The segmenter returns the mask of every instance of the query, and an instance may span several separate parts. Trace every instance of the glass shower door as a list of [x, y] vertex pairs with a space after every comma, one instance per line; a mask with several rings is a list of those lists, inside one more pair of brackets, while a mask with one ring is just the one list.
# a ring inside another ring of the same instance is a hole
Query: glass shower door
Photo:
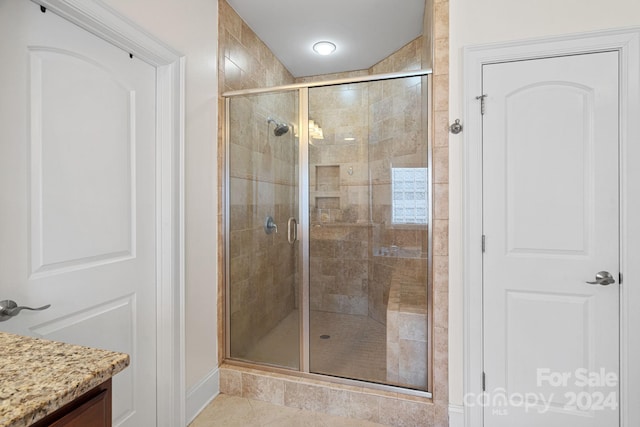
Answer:
[[390, 79], [305, 87], [280, 87], [271, 92], [235, 94], [227, 98], [225, 226], [226, 283], [226, 356], [234, 360], [424, 391], [428, 390], [430, 243], [429, 164], [426, 90], [429, 78], [422, 76], [404, 76]]
[[292, 237], [294, 221], [298, 214], [298, 137], [295, 123], [298, 123], [298, 91], [237, 96], [228, 99], [227, 120], [228, 143], [226, 211], [227, 249], [227, 307], [229, 318], [227, 335], [229, 356], [236, 359], [295, 369], [300, 367], [299, 316], [298, 307], [299, 281], [298, 242]]
[[428, 148], [423, 103], [427, 77], [408, 77], [395, 79], [309, 88], [309, 299], [309, 372], [423, 390], [427, 389], [428, 308], [427, 304], [428, 268]]

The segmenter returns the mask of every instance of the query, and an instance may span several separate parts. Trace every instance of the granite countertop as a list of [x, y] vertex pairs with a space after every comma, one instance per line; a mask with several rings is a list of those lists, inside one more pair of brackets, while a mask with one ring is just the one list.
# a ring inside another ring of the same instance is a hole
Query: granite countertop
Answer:
[[127, 367], [130, 359], [127, 354], [56, 342], [0, 332], [0, 427], [19, 427], [28, 426], [72, 401], [110, 378]]

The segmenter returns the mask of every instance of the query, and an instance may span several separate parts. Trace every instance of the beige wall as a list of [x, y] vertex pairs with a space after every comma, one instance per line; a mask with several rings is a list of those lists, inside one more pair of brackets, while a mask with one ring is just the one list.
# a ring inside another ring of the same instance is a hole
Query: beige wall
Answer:
[[187, 390], [209, 374], [217, 367], [215, 330], [216, 326], [216, 251], [215, 240], [216, 232], [216, 150], [217, 82], [216, 76], [217, 38], [217, 2], [209, 0], [187, 0], [179, 2], [171, 0], [104, 0], [107, 4], [165, 43], [186, 56], [185, 133], [186, 210], [185, 214], [186, 230], [186, 308], [186, 384]]
[[[462, 47], [493, 42], [499, 42], [621, 27], [640, 25], [640, 2], [636, 0], [568, 0], [564, 1], [546, 0], [527, 2], [508, 0], [451, 0], [450, 11], [450, 119], [460, 118], [463, 123], [463, 98], [476, 94], [463, 94], [462, 68]], [[461, 146], [463, 134], [450, 137], [450, 286], [449, 349], [450, 401], [455, 404], [462, 404], [463, 394], [463, 314], [461, 224], [462, 219], [461, 182], [462, 165]]]

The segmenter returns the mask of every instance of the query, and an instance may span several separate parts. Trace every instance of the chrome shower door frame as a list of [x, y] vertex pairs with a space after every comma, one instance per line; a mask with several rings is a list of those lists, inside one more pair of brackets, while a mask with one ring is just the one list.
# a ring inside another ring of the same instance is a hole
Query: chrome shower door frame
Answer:
[[300, 367], [298, 371], [257, 363], [255, 364], [272, 371], [318, 379], [322, 379], [337, 383], [383, 390], [417, 396], [431, 398], [431, 392], [411, 389], [390, 385], [374, 383], [353, 379], [333, 377], [310, 372], [310, 344], [308, 339], [310, 332], [310, 259], [309, 248], [310, 227], [309, 206], [310, 199], [309, 184], [309, 88], [414, 77], [426, 77], [426, 82], [423, 112], [423, 120], [426, 124], [425, 129], [425, 136], [427, 140], [428, 188], [428, 225], [430, 229], [428, 235], [428, 266], [427, 295], [428, 319], [427, 332], [428, 336], [427, 359], [427, 389], [432, 390], [433, 379], [432, 366], [433, 342], [432, 338], [433, 308], [432, 298], [433, 264], [432, 246], [433, 204], [432, 137], [431, 112], [432, 70], [419, 70], [414, 71], [364, 76], [360, 77], [286, 85], [269, 88], [261, 88], [226, 92], [221, 95], [225, 98], [225, 112], [224, 137], [225, 151], [224, 174], [224, 264], [225, 334], [225, 358], [240, 365], [251, 366], [249, 363], [232, 361], [230, 351], [230, 301], [229, 282], [230, 258], [229, 254], [230, 246], [229, 232], [230, 228], [230, 197], [229, 192], [230, 172], [229, 168], [230, 120], [230, 98], [237, 96], [298, 90], [298, 142], [299, 146], [298, 161], [299, 172], [298, 179], [298, 213], [297, 234], [299, 242], [298, 269], [301, 275], [299, 279], [299, 309]]
[[302, 276], [299, 284], [300, 294], [299, 308], [300, 358], [300, 370], [309, 374], [310, 366], [310, 347], [308, 338], [310, 334], [310, 244], [309, 193], [309, 130], [308, 126], [309, 114], [309, 87], [299, 88], [299, 175], [298, 179], [299, 185], [299, 226], [301, 232], [297, 235], [302, 236], [299, 246], [299, 259], [302, 264], [299, 268]]

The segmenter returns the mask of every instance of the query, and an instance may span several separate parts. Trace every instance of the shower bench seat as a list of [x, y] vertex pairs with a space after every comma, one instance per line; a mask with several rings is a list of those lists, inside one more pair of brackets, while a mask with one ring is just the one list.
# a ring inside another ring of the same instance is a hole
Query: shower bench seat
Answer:
[[386, 325], [387, 331], [386, 343], [387, 347], [387, 380], [392, 383], [422, 388], [426, 388], [427, 370], [426, 350], [427, 344], [427, 296], [426, 285], [419, 280], [397, 273], [392, 276], [389, 294]]

